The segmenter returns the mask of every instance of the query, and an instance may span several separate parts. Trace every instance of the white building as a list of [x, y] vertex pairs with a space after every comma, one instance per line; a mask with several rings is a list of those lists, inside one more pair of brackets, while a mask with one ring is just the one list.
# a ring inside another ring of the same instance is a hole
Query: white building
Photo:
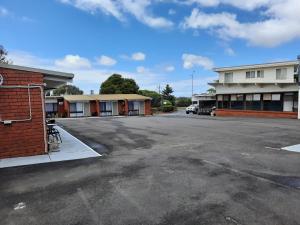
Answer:
[[215, 87], [217, 98], [217, 115], [224, 115], [237, 116], [242, 115], [257, 116], [278, 117], [297, 118], [298, 110], [298, 94], [299, 90], [298, 83], [298, 61], [288, 61], [284, 62], [279, 62], [260, 64], [229, 67], [215, 68], [215, 72], [219, 73], [219, 79], [209, 85]]

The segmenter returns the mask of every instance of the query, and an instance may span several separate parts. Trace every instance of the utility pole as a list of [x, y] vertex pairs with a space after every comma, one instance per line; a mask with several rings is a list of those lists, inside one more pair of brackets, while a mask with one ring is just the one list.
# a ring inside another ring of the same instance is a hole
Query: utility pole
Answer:
[[160, 99], [161, 107], [163, 105], [163, 101], [161, 92], [161, 88], [160, 83], [158, 87], [159, 91]]

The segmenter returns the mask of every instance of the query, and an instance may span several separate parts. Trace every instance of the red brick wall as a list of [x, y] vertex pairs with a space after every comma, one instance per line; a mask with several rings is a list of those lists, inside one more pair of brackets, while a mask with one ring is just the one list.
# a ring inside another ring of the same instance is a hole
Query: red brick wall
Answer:
[[64, 109], [64, 117], [70, 117], [70, 113], [69, 102], [65, 100], [64, 101], [64, 105], [63, 103]]
[[125, 100], [124, 103], [125, 103], [124, 108], [125, 112], [124, 112], [127, 117], [129, 109], [128, 106], [128, 100]]
[[[44, 122], [42, 106], [43, 102], [41, 98], [41, 92], [39, 88], [33, 88], [35, 89], [30, 89], [32, 106], [32, 120], [21, 122], [14, 122], [10, 125], [5, 125], [0, 122], [0, 158], [35, 155], [45, 153], [45, 149], [44, 136], [45, 132], [43, 123]], [[22, 89], [18, 88], [10, 89], [0, 88], [0, 120], [13, 120], [29, 118], [30, 114], [29, 112], [28, 93], [28, 89]], [[0, 68], [0, 73], [4, 77], [4, 81], [3, 85], [26, 85], [34, 83], [39, 84], [43, 84], [43, 75], [38, 73], [13, 70]]]
[[297, 112], [285, 112], [267, 111], [263, 111], [245, 110], [235, 110], [221, 109], [217, 109], [216, 111], [216, 115], [219, 116], [223, 116], [242, 117], [258, 117], [277, 118], [291, 118], [296, 119], [297, 117]]
[[145, 115], [152, 115], [152, 113], [151, 100], [145, 100]]

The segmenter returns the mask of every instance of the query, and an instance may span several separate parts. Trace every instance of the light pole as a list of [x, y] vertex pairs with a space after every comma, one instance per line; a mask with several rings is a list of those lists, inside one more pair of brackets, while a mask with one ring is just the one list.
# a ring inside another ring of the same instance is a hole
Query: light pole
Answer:
[[194, 93], [194, 75], [195, 71], [194, 69], [191, 75], [192, 79], [192, 97]]

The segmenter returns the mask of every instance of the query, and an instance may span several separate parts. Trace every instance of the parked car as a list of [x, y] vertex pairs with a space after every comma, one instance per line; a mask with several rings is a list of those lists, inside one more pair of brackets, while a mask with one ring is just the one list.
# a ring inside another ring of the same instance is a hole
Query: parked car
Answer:
[[186, 114], [193, 113], [193, 114], [197, 114], [198, 112], [198, 105], [194, 104], [189, 106], [186, 108]]

